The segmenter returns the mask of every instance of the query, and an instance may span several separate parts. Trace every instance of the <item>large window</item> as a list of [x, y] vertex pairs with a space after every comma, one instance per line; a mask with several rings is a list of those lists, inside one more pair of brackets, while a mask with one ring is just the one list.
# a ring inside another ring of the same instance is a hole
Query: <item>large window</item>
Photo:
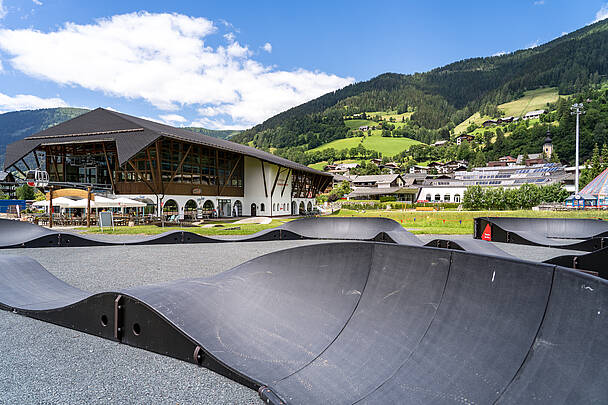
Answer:
[[110, 176], [112, 171], [108, 169], [108, 163], [111, 168], [115, 167], [116, 157], [116, 150], [113, 143], [105, 143], [105, 150], [102, 142], [92, 142], [90, 143], [50, 146], [44, 147], [45, 157], [45, 167], [51, 181], [56, 182], [65, 182], [80, 183], [96, 185], [110, 185], [111, 181]]
[[[217, 185], [222, 186], [243, 187], [244, 168], [242, 156], [238, 154], [214, 149], [199, 145], [186, 143], [170, 139], [162, 139], [159, 144], [160, 158], [160, 177], [164, 183], [185, 183], [212, 186]], [[139, 176], [143, 177], [146, 181], [152, 181], [158, 172], [156, 155], [157, 151], [156, 145], [151, 145], [147, 150], [143, 150], [130, 160], [137, 168], [137, 173], [129, 163], [122, 166], [119, 175], [119, 181], [127, 182], [134, 181], [140, 181]]]

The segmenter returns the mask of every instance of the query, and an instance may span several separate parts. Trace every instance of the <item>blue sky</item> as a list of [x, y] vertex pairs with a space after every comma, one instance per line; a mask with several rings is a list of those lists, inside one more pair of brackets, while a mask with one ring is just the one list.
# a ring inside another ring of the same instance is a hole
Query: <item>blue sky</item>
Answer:
[[121, 1], [87, 2], [67, 0], [0, 0], [0, 112], [57, 106], [104, 107], [180, 126], [195, 125], [210, 128], [247, 128], [279, 112], [356, 81], [363, 81], [385, 72], [410, 73], [421, 72], [465, 58], [498, 54], [541, 44], [608, 16], [608, 3], [604, 1], [518, 0], [510, 2], [456, 1], [317, 1], [295, 2], [258, 1]]

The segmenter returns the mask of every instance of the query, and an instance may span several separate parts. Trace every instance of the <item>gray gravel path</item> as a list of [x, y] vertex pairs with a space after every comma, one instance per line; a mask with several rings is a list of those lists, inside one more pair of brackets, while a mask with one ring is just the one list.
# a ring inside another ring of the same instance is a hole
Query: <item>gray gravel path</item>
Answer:
[[[177, 360], [6, 312], [0, 310], [0, 404], [46, 403], [61, 404], [90, 403], [145, 403], [166, 404], [189, 403], [214, 404], [262, 404], [257, 393], [208, 370]], [[303, 241], [250, 242], [215, 244], [24, 249], [12, 249], [0, 250], [0, 254], [14, 254], [32, 257], [61, 279], [81, 289], [96, 292], [193, 277], [204, 277], [219, 273], [260, 255], [291, 247], [328, 242], [327, 241]], [[497, 244], [504, 250], [523, 259], [541, 260], [561, 254], [568, 254], [567, 250], [539, 248], [510, 244]], [[429, 241], [441, 235], [418, 235], [422, 241]], [[471, 238], [467, 235], [454, 235], [452, 239]]]

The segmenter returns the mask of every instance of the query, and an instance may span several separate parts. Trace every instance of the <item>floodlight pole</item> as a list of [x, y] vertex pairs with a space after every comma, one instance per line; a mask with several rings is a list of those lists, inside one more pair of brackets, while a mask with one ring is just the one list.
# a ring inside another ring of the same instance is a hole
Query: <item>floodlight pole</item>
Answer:
[[578, 195], [579, 191], [579, 119], [580, 115], [585, 113], [583, 109], [583, 103], [574, 103], [571, 108], [572, 112], [571, 113], [572, 115], [576, 115], [576, 135], [575, 158], [575, 195]]

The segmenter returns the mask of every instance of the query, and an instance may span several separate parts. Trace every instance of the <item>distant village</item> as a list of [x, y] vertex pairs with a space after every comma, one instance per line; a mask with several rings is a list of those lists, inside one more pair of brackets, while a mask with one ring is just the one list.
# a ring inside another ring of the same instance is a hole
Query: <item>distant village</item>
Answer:
[[[520, 154], [515, 157], [508, 155], [487, 163], [485, 167], [469, 167], [469, 162], [462, 160], [454, 160], [446, 162], [433, 161], [425, 165], [414, 165], [405, 170], [397, 162], [387, 162], [380, 159], [370, 159], [370, 164], [376, 165], [382, 174], [374, 175], [359, 175], [355, 174], [361, 163], [347, 163], [327, 164], [323, 169], [334, 175], [334, 187], [347, 181], [352, 191], [345, 196], [346, 199], [365, 200], [389, 199], [411, 203], [420, 202], [445, 203], [460, 203], [467, 188], [473, 186], [517, 188], [524, 184], [533, 184], [538, 186], [549, 185], [557, 183], [561, 185], [570, 193], [574, 192], [574, 168], [550, 162], [554, 150], [550, 133], [547, 133], [541, 152], [524, 155]], [[512, 122], [517, 118], [505, 117], [495, 120], [484, 121], [483, 126], [500, 125]], [[454, 139], [457, 144], [474, 141], [473, 135], [463, 134]], [[522, 119], [538, 118], [545, 110], [538, 110], [527, 113]], [[449, 141], [434, 142], [434, 147], [444, 147]]]

